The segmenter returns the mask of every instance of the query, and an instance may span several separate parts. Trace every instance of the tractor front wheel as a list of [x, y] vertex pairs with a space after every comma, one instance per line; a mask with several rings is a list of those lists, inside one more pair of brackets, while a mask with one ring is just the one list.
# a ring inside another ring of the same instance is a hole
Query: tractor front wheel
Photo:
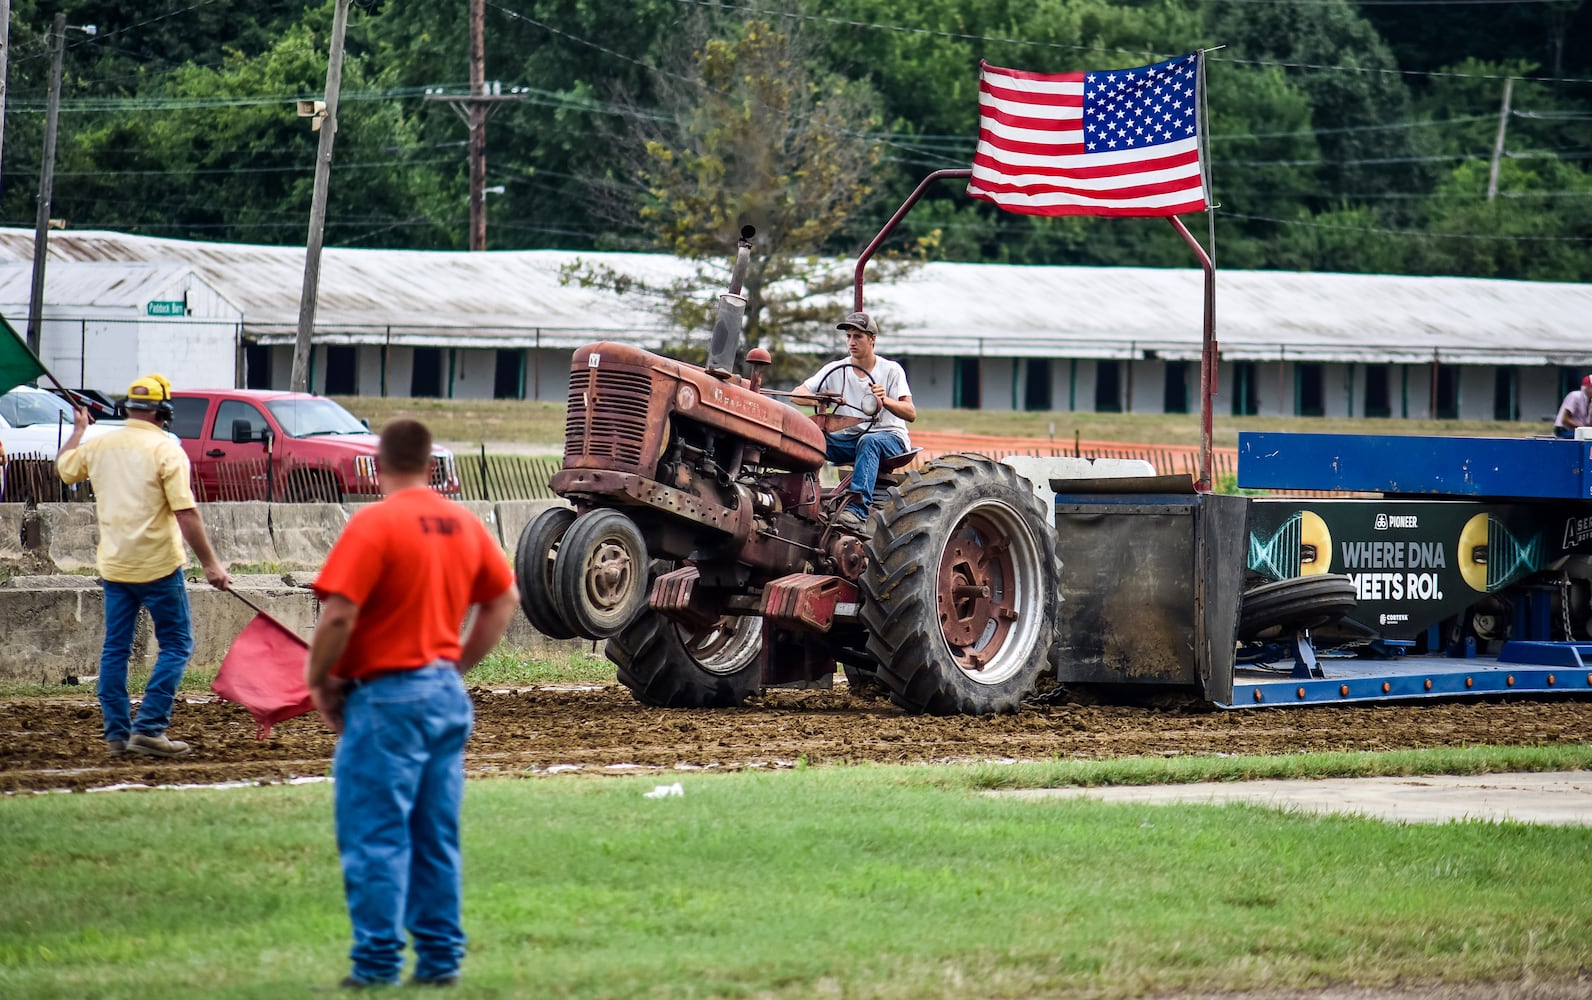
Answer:
[[762, 618], [725, 616], [695, 632], [648, 608], [606, 642], [606, 656], [618, 666], [617, 678], [643, 704], [672, 708], [712, 708], [737, 706], [761, 688], [760, 650], [762, 642]]
[[522, 609], [530, 623], [537, 631], [553, 639], [570, 639], [575, 637], [574, 630], [564, 617], [554, 589], [553, 568], [561, 541], [576, 518], [576, 511], [566, 507], [552, 507], [540, 513], [523, 528], [516, 550], [515, 568]]
[[575, 518], [561, 539], [552, 569], [553, 599], [576, 634], [591, 639], [608, 639], [622, 629], [646, 604], [650, 562], [644, 537], [633, 521], [621, 511], [601, 507]]
[[892, 487], [869, 540], [869, 567], [861, 580], [869, 651], [881, 665], [875, 677], [890, 691], [892, 701], [911, 712], [981, 715], [1015, 711], [1053, 663], [1061, 565], [1052, 526], [1030, 485], [1010, 467], [980, 455], [950, 455], [909, 472], [903, 485]]

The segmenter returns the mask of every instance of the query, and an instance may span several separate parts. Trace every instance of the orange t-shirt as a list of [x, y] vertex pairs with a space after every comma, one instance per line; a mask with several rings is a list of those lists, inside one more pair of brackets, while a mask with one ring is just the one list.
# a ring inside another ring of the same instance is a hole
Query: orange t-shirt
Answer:
[[354, 678], [381, 671], [421, 667], [439, 658], [457, 661], [461, 650], [460, 630], [469, 607], [496, 599], [513, 585], [513, 574], [503, 553], [480, 521], [465, 508], [424, 487], [399, 491], [353, 514], [312, 586], [318, 596], [341, 595], [360, 607], [347, 649], [332, 670], [334, 676]]

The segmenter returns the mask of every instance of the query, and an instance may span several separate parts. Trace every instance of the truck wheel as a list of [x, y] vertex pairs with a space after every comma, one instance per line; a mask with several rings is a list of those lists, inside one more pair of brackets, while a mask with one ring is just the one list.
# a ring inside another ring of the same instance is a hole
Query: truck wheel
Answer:
[[1053, 532], [1042, 504], [1015, 470], [981, 455], [950, 455], [908, 473], [904, 484], [892, 488], [869, 541], [869, 566], [861, 581], [869, 651], [881, 665], [876, 675], [896, 704], [911, 712], [980, 715], [1015, 711], [1053, 661], [1061, 565]]
[[629, 623], [646, 603], [650, 561], [646, 543], [635, 523], [621, 511], [603, 507], [581, 515], [572, 522], [560, 542], [553, 567], [554, 598], [566, 621], [579, 635], [594, 639], [608, 639]]
[[516, 548], [515, 571], [522, 609], [533, 628], [552, 639], [570, 639], [576, 636], [556, 602], [552, 571], [559, 543], [576, 517], [575, 511], [564, 506], [546, 509], [525, 526]]
[[606, 656], [618, 666], [617, 677], [641, 703], [660, 707], [683, 708], [736, 707], [761, 688], [760, 652], [762, 636], [762, 619], [754, 616], [726, 616], [694, 633], [648, 608], [606, 643]]
[[1353, 580], [1344, 574], [1322, 574], [1285, 579], [1259, 585], [1244, 591], [1236, 638], [1246, 641], [1264, 638], [1275, 638], [1299, 628], [1312, 629], [1337, 621], [1353, 611], [1356, 604], [1356, 592]]

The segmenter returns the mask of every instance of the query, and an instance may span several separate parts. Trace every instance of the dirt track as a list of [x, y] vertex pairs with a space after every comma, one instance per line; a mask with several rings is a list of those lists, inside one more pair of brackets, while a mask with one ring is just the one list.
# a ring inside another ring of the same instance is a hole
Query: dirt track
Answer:
[[[637, 768], [789, 766], [803, 756], [811, 764], [850, 762], [924, 763], [993, 759], [1102, 758], [1220, 753], [1273, 754], [1303, 751], [1387, 750], [1472, 745], [1554, 745], [1592, 741], [1592, 698], [1217, 711], [1194, 706], [1166, 709], [1065, 704], [1029, 706], [1016, 715], [980, 718], [908, 716], [886, 703], [845, 691], [773, 692], [738, 710], [663, 710], [641, 706], [620, 686], [584, 690], [476, 691], [477, 729], [466, 756], [472, 776], [628, 772]], [[107, 757], [100, 736], [99, 713], [91, 691], [77, 697], [0, 701], [0, 791], [81, 790], [125, 784], [176, 784], [282, 780], [327, 774], [334, 738], [312, 715], [279, 725], [269, 741], [256, 742], [254, 722], [240, 707], [212, 699], [179, 704], [170, 733], [195, 745], [191, 757], [169, 761]]]

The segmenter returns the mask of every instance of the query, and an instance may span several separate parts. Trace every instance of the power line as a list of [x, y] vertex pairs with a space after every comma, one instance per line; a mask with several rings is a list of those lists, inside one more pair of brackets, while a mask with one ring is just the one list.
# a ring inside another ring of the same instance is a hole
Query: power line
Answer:
[[1592, 236], [1550, 236], [1487, 234], [1458, 234], [1413, 230], [1401, 230], [1378, 227], [1362, 227], [1293, 219], [1285, 219], [1225, 211], [1217, 212], [1217, 221], [1224, 219], [1238, 219], [1312, 228], [1369, 233], [1405, 237], [1442, 239], [1515, 242], [1567, 242], [1592, 243]]
[[[188, 169], [138, 170], [57, 171], [56, 176], [92, 177], [101, 176], [172, 176], [283, 173], [305, 173], [314, 171], [314, 163], [264, 167], [196, 168]], [[339, 171], [447, 164], [458, 163], [457, 158], [432, 158], [420, 160], [397, 160], [354, 162], [333, 162], [331, 170]]]
[[[715, 0], [673, 0], [681, 4], [727, 10], [734, 10], [772, 17], [823, 22], [837, 27], [870, 29], [1026, 47], [1072, 51], [1106, 53], [1159, 60], [1181, 55], [1182, 51], [1168, 53], [1145, 50], [1067, 44], [889, 24], [791, 11], [773, 10], [748, 4], [738, 4]], [[1296, 69], [1307, 69], [1409, 76], [1478, 79], [1503, 79], [1507, 76], [1537, 82], [1592, 83], [1590, 78], [1533, 77], [1510, 74], [1480, 74], [1331, 65], [1264, 60], [1248, 60], [1210, 54], [1206, 58], [1214, 62]], [[1405, 0], [1381, 0], [1387, 5], [1437, 6], [1446, 4], [1463, 5], [1482, 3], [1551, 3], [1555, 0]], [[1313, 3], [1336, 4], [1338, 0], [1247, 0], [1251, 2], [1299, 6]]]

